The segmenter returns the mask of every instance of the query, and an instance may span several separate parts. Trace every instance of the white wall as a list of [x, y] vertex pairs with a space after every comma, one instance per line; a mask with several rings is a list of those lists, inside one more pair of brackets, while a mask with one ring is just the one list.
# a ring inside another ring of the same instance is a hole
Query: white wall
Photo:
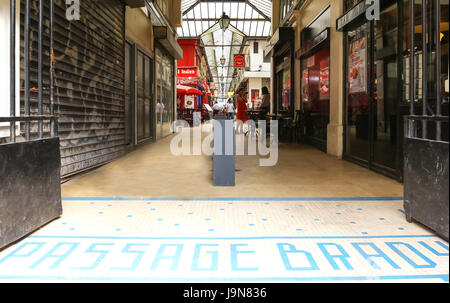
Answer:
[[[248, 85], [248, 91], [250, 95], [252, 89], [258, 89], [260, 92], [260, 97], [261, 97], [262, 79], [260, 78], [249, 78]], [[249, 98], [251, 97], [249, 94]]]
[[[248, 41], [250, 46], [248, 48], [248, 55], [250, 63], [250, 71], [270, 72], [270, 63], [266, 63], [264, 62], [263, 53], [264, 48], [268, 45], [266, 41], [258, 40], [260, 41]], [[254, 53], [254, 42], [258, 42], [259, 46], [257, 47], [259, 48], [258, 53]]]
[[[10, 1], [1, 0], [0, 3], [0, 62], [2, 63], [2, 67], [0, 70], [0, 117], [10, 117]], [[20, 27], [20, 1], [17, 0], [16, 11], [16, 80], [16, 116], [20, 116], [20, 87], [19, 89], [20, 81], [20, 55], [19, 51], [20, 43], [20, 37], [19, 33]], [[0, 138], [9, 137], [9, 123], [0, 123]], [[16, 132], [18, 135], [18, 126], [16, 126]]]

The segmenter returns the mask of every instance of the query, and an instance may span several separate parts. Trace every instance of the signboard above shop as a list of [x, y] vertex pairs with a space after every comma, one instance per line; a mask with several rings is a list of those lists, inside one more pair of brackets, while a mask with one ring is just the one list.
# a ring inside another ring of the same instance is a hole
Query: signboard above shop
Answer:
[[317, 51], [321, 46], [326, 45], [327, 41], [329, 43], [330, 34], [330, 30], [331, 29], [327, 28], [320, 33], [308, 41], [305, 41], [305, 45], [303, 47], [296, 51], [295, 56], [298, 59], [302, 59], [307, 56], [308, 56], [315, 51]]
[[237, 68], [245, 68], [245, 56], [242, 54], [235, 54], [234, 57], [234, 67]]
[[188, 68], [178, 68], [177, 71], [177, 77], [196, 77], [198, 74], [198, 68], [196, 67], [192, 67]]
[[357, 19], [364, 15], [367, 9], [368, 5], [367, 5], [365, 0], [362, 0], [345, 14], [336, 20], [336, 29], [339, 31], [343, 31], [346, 26], [350, 24]]

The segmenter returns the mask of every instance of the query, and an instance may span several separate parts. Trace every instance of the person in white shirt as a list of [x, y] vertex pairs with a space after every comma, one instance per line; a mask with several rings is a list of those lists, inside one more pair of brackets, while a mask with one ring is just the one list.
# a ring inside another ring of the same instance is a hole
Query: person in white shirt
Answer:
[[227, 118], [233, 120], [234, 120], [234, 116], [235, 110], [233, 102], [231, 98], [229, 98], [227, 104], [226, 102], [225, 109], [227, 114]]
[[221, 105], [217, 102], [215, 102], [213, 106], [213, 111], [214, 115], [216, 115], [222, 112], [223, 109]]

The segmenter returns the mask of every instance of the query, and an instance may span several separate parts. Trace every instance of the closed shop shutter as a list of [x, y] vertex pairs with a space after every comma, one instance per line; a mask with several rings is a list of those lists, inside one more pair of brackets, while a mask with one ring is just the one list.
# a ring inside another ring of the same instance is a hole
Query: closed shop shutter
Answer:
[[[54, 44], [55, 52], [55, 91], [56, 113], [59, 117], [59, 133], [61, 144], [62, 177], [108, 162], [124, 153], [125, 139], [124, 78], [125, 6], [118, 0], [104, 1], [100, 0], [80, 1], [80, 20], [69, 21], [66, 17], [66, 5], [64, 0], [55, 0]], [[37, 47], [37, 1], [30, 1], [32, 5], [31, 10], [32, 24], [32, 68], [37, 66], [37, 55], [34, 51]], [[44, 56], [44, 71], [48, 70], [48, 23], [45, 23]], [[37, 114], [36, 93], [31, 93], [31, 114]], [[48, 72], [44, 77], [44, 102], [48, 105], [48, 97], [45, 93], [45, 89], [48, 85]], [[31, 69], [31, 87], [36, 87], [36, 71]], [[26, 1], [22, 0], [21, 11], [23, 16]], [[48, 107], [44, 107], [45, 114]]]

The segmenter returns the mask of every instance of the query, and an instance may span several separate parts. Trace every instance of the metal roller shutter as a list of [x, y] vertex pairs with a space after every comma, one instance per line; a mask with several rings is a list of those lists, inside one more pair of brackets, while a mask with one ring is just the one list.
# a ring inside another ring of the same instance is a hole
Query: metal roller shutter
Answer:
[[[55, 26], [54, 41], [56, 65], [55, 70], [55, 91], [56, 113], [59, 117], [59, 133], [61, 145], [61, 175], [64, 177], [107, 162], [123, 154], [125, 145], [124, 62], [125, 24], [125, 5], [119, 0], [100, 0], [80, 1], [80, 21], [70, 21], [66, 19], [66, 5], [64, 0], [55, 0]], [[37, 37], [36, 33], [38, 16], [37, 1], [31, 1], [32, 32], [30, 36], [32, 41], [31, 87], [36, 87], [36, 76], [37, 56], [34, 52], [37, 46]], [[31, 92], [31, 113], [37, 113], [37, 93]], [[44, 66], [48, 65], [48, 35], [44, 40]], [[44, 86], [48, 88], [48, 75], [44, 74]], [[22, 0], [21, 10], [22, 16], [25, 9], [25, 1]], [[44, 98], [48, 104], [48, 99], [44, 91]], [[48, 34], [47, 22], [44, 27]]]

